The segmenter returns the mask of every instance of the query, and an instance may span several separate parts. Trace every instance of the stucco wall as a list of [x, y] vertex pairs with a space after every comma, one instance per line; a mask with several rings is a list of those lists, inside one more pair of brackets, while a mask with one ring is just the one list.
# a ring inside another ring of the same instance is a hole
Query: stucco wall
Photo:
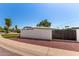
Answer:
[[52, 30], [50, 29], [45, 30], [47, 29], [34, 29], [32, 30], [21, 30], [20, 37], [26, 38], [30, 38], [43, 39], [52, 40]]
[[76, 41], [79, 42], [79, 29], [76, 29]]

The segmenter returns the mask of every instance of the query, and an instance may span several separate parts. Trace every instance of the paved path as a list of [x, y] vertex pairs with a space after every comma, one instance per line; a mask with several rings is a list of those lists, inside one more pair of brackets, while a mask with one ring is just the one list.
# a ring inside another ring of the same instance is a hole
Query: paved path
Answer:
[[1, 47], [0, 48], [0, 56], [20, 56], [20, 55], [7, 50]]
[[48, 47], [36, 45], [26, 43], [15, 41], [8, 39], [2, 38], [0, 35], [0, 47], [1, 47], [10, 51], [16, 54], [22, 55], [25, 56], [79, 56], [79, 52], [66, 50], [55, 48]]
[[11, 40], [14, 40], [22, 42], [31, 44], [36, 45], [44, 46], [49, 47], [61, 49], [73, 51], [75, 51], [79, 52], [79, 41], [78, 43], [74, 41], [68, 40], [66, 41], [65, 39], [65, 41], [57, 39], [58, 40], [54, 40], [50, 41], [44, 40], [32, 39], [27, 39], [16, 38]]
[[[20, 56], [20, 55], [12, 52], [4, 48], [0, 47], [0, 56]], [[1, 38], [2, 38], [1, 34], [0, 37]]]
[[34, 45], [26, 43], [15, 41], [8, 39], [1, 38], [0, 41], [0, 46], [6, 49], [8, 49], [8, 50], [21, 55], [28, 56], [26, 55], [31, 56], [79, 56], [79, 52], [66, 50], [54, 48], [42, 46], [36, 45]]

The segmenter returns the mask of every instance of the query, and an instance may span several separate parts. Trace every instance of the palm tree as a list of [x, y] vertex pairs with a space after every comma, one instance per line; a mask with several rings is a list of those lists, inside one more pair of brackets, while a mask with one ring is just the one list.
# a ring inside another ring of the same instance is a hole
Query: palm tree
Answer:
[[18, 30], [19, 30], [17, 25], [15, 25], [15, 31], [18, 32]]
[[9, 18], [5, 18], [5, 22], [6, 28], [6, 32], [9, 33], [9, 28], [11, 25], [11, 19]]
[[18, 28], [18, 27], [16, 24], [15, 26], [16, 32]]

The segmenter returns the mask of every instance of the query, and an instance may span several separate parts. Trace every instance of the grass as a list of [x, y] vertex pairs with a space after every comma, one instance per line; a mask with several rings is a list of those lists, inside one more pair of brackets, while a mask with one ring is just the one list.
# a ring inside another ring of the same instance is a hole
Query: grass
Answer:
[[19, 34], [2, 34], [2, 37], [7, 38], [18, 38], [19, 36]]

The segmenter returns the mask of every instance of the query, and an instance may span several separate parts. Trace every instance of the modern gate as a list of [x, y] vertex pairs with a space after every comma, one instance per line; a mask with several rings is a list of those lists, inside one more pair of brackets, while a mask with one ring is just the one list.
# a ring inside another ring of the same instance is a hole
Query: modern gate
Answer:
[[52, 38], [54, 39], [58, 39], [71, 40], [76, 40], [76, 30], [68, 29], [64, 29], [66, 30], [53, 30], [52, 33]]

